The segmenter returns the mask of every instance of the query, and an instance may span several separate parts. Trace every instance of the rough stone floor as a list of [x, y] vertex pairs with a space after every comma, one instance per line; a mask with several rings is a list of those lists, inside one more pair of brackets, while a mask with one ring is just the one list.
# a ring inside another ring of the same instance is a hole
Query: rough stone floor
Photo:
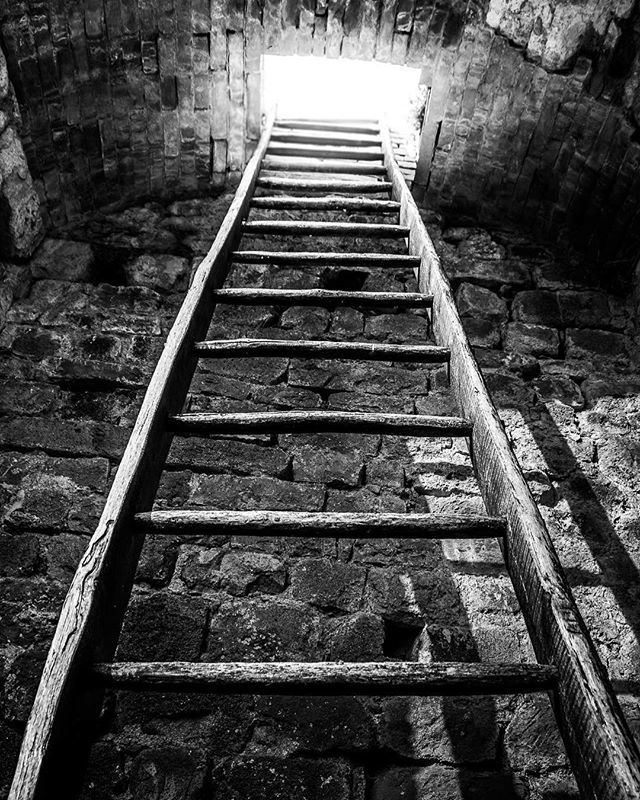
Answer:
[[[65, 233], [76, 241], [47, 240], [29, 266], [6, 265], [8, 289], [2, 297], [0, 429], [0, 648], [2, 668], [0, 785], [6, 788], [37, 678], [68, 582], [98, 516], [151, 372], [187, 284], [190, 270], [207, 249], [230, 197], [130, 209]], [[579, 602], [632, 724], [638, 726], [638, 528], [639, 381], [629, 312], [622, 300], [592, 286], [588, 275], [512, 231], [439, 227], [435, 218], [430, 227], [456, 290], [458, 305], [514, 445], [561, 554]], [[109, 698], [81, 796], [92, 799], [175, 800], [181, 798], [375, 800], [438, 798], [575, 798], [576, 793], [546, 697], [420, 699], [236, 697], [120, 693]], [[532, 660], [534, 655], [497, 544], [489, 542], [340, 541], [222, 537], [147, 538], [117, 657], [134, 660]], [[353, 435], [175, 439], [156, 507], [329, 510], [459, 511], [483, 508], [463, 441]], [[310, 408], [456, 414], [444, 369], [372, 363], [273, 359], [213, 359], [200, 364], [188, 401], [190, 411]], [[428, 318], [419, 312], [223, 307], [214, 315], [209, 338], [244, 336], [419, 342], [430, 336]], [[414, 290], [411, 271], [391, 269], [304, 270], [237, 265], [226, 286]], [[404, 244], [350, 240], [243, 240], [242, 248], [395, 249]]]

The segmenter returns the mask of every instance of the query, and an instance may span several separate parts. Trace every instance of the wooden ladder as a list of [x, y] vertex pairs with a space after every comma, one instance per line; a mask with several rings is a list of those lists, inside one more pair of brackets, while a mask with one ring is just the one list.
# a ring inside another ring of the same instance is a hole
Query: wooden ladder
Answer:
[[[269, 121], [209, 253], [200, 264], [158, 362], [96, 530], [79, 565], [65, 601], [27, 725], [10, 794], [11, 800], [67, 796], [63, 788], [82, 759], [70, 746], [71, 731], [78, 731], [78, 719], [96, 717], [104, 688], [201, 690], [219, 693], [427, 695], [474, 694], [549, 691], [579, 787], [586, 798], [640, 798], [640, 757], [565, 578], [547, 530], [508, 442], [461, 325], [447, 279], [395, 159], [387, 128], [370, 122]], [[539, 663], [523, 664], [382, 662], [378, 663], [117, 663], [113, 659], [145, 534], [218, 533], [273, 536], [461, 538], [498, 536]], [[297, 432], [340, 431], [467, 438], [487, 515], [235, 511], [151, 511], [172, 436], [216, 433]], [[308, 411], [249, 413], [181, 413], [199, 359], [247, 355], [337, 358], [449, 364], [451, 386], [465, 418], [399, 414]], [[204, 340], [217, 303], [430, 308], [437, 346], [258, 339]], [[222, 289], [231, 262], [319, 266], [407, 266], [416, 270], [419, 293], [268, 289]], [[234, 251], [243, 233], [344, 235], [408, 238], [408, 254]], [[398, 224], [377, 225], [308, 221], [246, 221], [250, 208], [388, 212], [396, 216]], [[279, 194], [253, 197], [255, 187], [277, 190]], [[306, 177], [287, 177], [293, 171]]]

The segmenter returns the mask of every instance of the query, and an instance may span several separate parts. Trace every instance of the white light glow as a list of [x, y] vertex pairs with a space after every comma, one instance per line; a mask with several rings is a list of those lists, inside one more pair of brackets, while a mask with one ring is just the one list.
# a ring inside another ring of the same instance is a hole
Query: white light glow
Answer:
[[267, 56], [263, 60], [263, 95], [266, 109], [277, 103], [277, 116], [287, 118], [378, 119], [383, 113], [393, 128], [404, 129], [411, 108], [419, 94], [418, 85], [420, 70], [377, 62], [367, 62], [348, 59], [331, 59], [308, 56]]

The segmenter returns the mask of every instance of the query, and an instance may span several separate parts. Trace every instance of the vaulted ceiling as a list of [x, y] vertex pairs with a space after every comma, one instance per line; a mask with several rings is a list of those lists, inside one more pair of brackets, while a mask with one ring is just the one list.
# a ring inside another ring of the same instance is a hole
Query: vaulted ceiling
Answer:
[[513, 219], [545, 236], [578, 244], [594, 261], [627, 266], [637, 256], [640, 238], [640, 14], [634, 0], [280, 0], [0, 0], [1, 41], [22, 115], [21, 136], [31, 171], [53, 225], [60, 226], [91, 209], [147, 197], [205, 191], [244, 164], [260, 131], [260, 59], [264, 52], [381, 60], [422, 66], [424, 81], [432, 89], [424, 130], [421, 171], [428, 205], [486, 221]]

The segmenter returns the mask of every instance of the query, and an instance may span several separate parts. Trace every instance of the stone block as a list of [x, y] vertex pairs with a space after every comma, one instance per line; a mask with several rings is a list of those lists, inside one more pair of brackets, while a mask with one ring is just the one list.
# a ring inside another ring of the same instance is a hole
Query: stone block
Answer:
[[483, 319], [492, 320], [499, 324], [507, 321], [508, 311], [505, 301], [495, 293], [485, 288], [464, 281], [458, 287], [455, 297], [459, 314], [463, 318]]
[[281, 560], [271, 555], [265, 553], [245, 552], [231, 552], [223, 555], [220, 567], [221, 585], [228, 593], [237, 596], [243, 596], [251, 594], [277, 594], [282, 592], [286, 586], [287, 576], [286, 568]]
[[42, 243], [31, 260], [30, 265], [32, 276], [37, 279], [47, 278], [59, 281], [76, 282], [86, 282], [92, 279], [94, 272], [95, 257], [92, 246], [85, 242], [78, 242], [70, 240], [46, 238]]
[[301, 510], [314, 511], [321, 510], [323, 504], [325, 491], [323, 486], [309, 483], [295, 483], [265, 476], [251, 477], [227, 475], [195, 475], [192, 480], [189, 501], [190, 505], [222, 509], [250, 510], [255, 509], [288, 510]]
[[419, 797], [423, 800], [437, 800], [445, 797], [449, 800], [479, 800], [490, 797], [502, 800], [522, 796], [522, 792], [514, 789], [514, 781], [511, 775], [495, 771], [476, 771], [435, 764], [430, 766], [393, 767], [383, 771], [374, 779], [371, 794], [371, 800], [406, 800]]
[[568, 329], [566, 333], [566, 352], [567, 358], [584, 359], [592, 359], [596, 361], [626, 362], [628, 358], [628, 351], [629, 341], [624, 335], [603, 330], [581, 329]]
[[187, 290], [191, 266], [190, 259], [170, 254], [158, 254], [143, 254], [124, 265], [124, 274], [129, 285], [149, 287], [160, 292], [168, 292], [183, 291]]
[[409, 314], [381, 314], [365, 318], [365, 334], [367, 338], [394, 343], [423, 343], [428, 337], [428, 321], [425, 317]]
[[347, 764], [336, 759], [328, 759], [257, 757], [241, 756], [228, 761], [213, 771], [211, 783], [214, 794], [232, 800], [262, 800], [266, 797], [278, 800], [316, 800], [321, 797], [325, 800], [351, 800], [352, 770]]
[[146, 748], [137, 753], [130, 768], [129, 782], [132, 800], [144, 800], [148, 798], [184, 798], [184, 800], [195, 800], [203, 795], [206, 778], [207, 768], [205, 755], [191, 748], [168, 745]]
[[326, 633], [328, 637], [329, 659], [334, 660], [340, 660], [350, 662], [383, 660], [384, 626], [381, 616], [367, 612], [357, 612], [330, 622]]
[[215, 661], [314, 661], [319, 659], [319, 621], [316, 613], [306, 605], [290, 600], [266, 600], [237, 601], [224, 603], [212, 617], [207, 642], [206, 660]]
[[542, 325], [519, 322], [513, 322], [506, 325], [504, 341], [505, 349], [519, 353], [540, 356], [557, 357], [559, 353], [560, 341], [557, 330]]
[[499, 326], [495, 320], [478, 318], [480, 319], [466, 317], [461, 320], [465, 332], [468, 338], [470, 343], [473, 347], [490, 348], [497, 348], [500, 344], [500, 330]]
[[364, 327], [364, 315], [355, 309], [346, 307], [336, 308], [332, 315], [330, 330], [331, 335], [337, 338], [344, 339], [349, 339], [356, 338], [362, 335]]
[[243, 475], [268, 475], [281, 478], [286, 476], [290, 466], [291, 456], [279, 447], [261, 445], [240, 440], [226, 439], [210, 439], [195, 437], [184, 438], [174, 437], [167, 462], [174, 468], [188, 468], [195, 472], [199, 471], [215, 473], [233, 473]]
[[366, 574], [363, 568], [330, 559], [322, 558], [318, 559], [302, 559], [291, 565], [291, 589], [293, 597], [324, 609], [353, 612], [358, 610], [361, 603]]
[[44, 235], [44, 227], [39, 198], [33, 183], [20, 139], [15, 129], [10, 124], [0, 135], [0, 207], [2, 211], [0, 215], [0, 255], [14, 259], [24, 259], [31, 256]]
[[286, 330], [300, 330], [304, 332], [306, 338], [310, 338], [324, 334], [329, 327], [331, 316], [328, 310], [324, 308], [300, 307], [293, 307], [285, 310], [282, 314], [280, 320], [280, 327]]
[[145, 661], [199, 661], [205, 633], [207, 606], [201, 598], [189, 597], [166, 592], [156, 592], [149, 595], [139, 595], [133, 597], [128, 607], [118, 645], [117, 656], [118, 660]]
[[559, 291], [557, 296], [564, 325], [568, 327], [623, 330], [627, 321], [627, 316], [619, 303], [612, 297], [603, 292], [593, 291], [566, 291]]
[[514, 298], [512, 306], [513, 319], [522, 323], [530, 323], [558, 328], [564, 326], [563, 318], [557, 293], [537, 290], [529, 290], [517, 293]]
[[455, 256], [443, 259], [443, 267], [450, 280], [455, 283], [462, 281], [469, 282], [492, 289], [498, 289], [503, 286], [514, 287], [523, 287], [531, 284], [531, 278], [529, 270], [523, 262], [515, 259], [493, 260], [477, 260], [473, 258], [459, 258]]

